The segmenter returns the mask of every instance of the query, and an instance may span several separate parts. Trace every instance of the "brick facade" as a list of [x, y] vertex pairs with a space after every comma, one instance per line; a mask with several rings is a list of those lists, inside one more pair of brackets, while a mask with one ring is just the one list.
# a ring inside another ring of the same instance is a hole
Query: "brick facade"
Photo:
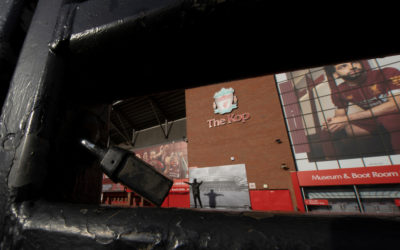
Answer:
[[[245, 163], [248, 181], [256, 184], [256, 189], [263, 189], [263, 184], [267, 184], [269, 189], [289, 189], [294, 206], [296, 204], [289, 171], [295, 171], [293, 158], [277, 91], [274, 75], [258, 77], [222, 83], [186, 90], [186, 106], [189, 167], [204, 167]], [[214, 114], [213, 105], [213, 97], [215, 92], [219, 91], [222, 87], [227, 88], [233, 87], [238, 100], [238, 108], [227, 114]], [[217, 126], [213, 119], [217, 120], [224, 119], [228, 121], [232, 115], [240, 115], [250, 113], [250, 118], [245, 121], [232, 122]], [[284, 162], [290, 169], [285, 171], [280, 167]], [[277, 138], [281, 140], [280, 144], [276, 142]], [[233, 162], [230, 157], [234, 157]]]

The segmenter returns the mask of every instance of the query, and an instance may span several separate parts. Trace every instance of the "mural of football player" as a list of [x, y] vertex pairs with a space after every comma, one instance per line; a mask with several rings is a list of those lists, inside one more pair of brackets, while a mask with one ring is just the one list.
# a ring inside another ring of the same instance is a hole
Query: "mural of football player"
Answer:
[[[400, 98], [400, 71], [394, 68], [387, 67], [387, 68], [366, 71], [361, 61], [356, 61], [332, 65], [324, 67], [327, 74], [331, 74], [336, 78], [340, 78], [345, 81], [338, 86], [338, 90], [333, 92], [331, 96], [333, 102], [337, 108], [333, 117], [329, 117], [323, 125], [323, 129], [334, 133], [343, 129], [350, 136], [367, 135], [371, 134], [378, 129], [378, 126], [382, 126], [390, 133], [392, 148], [396, 153], [400, 153], [400, 114], [399, 110]], [[356, 105], [360, 107], [362, 111], [349, 114], [347, 111], [350, 105]]]

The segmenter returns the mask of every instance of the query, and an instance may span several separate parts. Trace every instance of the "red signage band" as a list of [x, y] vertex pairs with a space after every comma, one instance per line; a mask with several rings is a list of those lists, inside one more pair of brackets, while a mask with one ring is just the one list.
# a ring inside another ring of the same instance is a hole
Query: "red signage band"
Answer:
[[400, 199], [394, 199], [395, 205], [400, 207]]
[[189, 185], [185, 182], [189, 182], [189, 179], [174, 179], [173, 181], [173, 185], [170, 190], [170, 193], [186, 193], [190, 191], [190, 188]]
[[328, 206], [329, 204], [328, 200], [324, 199], [305, 199], [304, 201], [306, 205], [315, 205], [324, 206]]
[[390, 165], [392, 166], [370, 167], [357, 168], [341, 169], [327, 170], [309, 171], [301, 171], [297, 172], [297, 176], [299, 181], [300, 186], [315, 186], [338, 185], [372, 184], [400, 183], [400, 165]]

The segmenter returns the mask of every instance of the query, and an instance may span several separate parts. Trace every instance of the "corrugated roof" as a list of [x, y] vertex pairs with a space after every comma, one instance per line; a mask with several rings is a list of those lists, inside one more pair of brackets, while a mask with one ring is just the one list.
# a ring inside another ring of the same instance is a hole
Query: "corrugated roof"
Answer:
[[130, 98], [123, 100], [118, 100], [113, 103], [110, 118], [111, 123], [110, 130], [110, 135], [111, 143], [116, 144], [131, 142], [132, 141], [133, 131], [138, 131], [155, 126], [160, 124], [164, 124], [166, 120], [171, 121], [177, 120], [186, 117], [185, 104], [185, 89], [182, 89], [172, 91]]

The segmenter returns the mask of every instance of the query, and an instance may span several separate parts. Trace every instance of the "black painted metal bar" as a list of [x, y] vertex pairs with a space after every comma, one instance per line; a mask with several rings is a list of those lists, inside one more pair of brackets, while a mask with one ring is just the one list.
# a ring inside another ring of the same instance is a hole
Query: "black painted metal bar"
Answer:
[[[91, 75], [84, 77], [92, 71], [72, 64], [77, 62], [69, 53], [94, 56], [87, 51], [98, 53], [105, 48], [102, 44], [113, 43], [112, 39], [115, 34], [124, 39], [124, 32], [128, 32], [131, 38], [137, 36], [152, 43], [174, 29], [164, 28], [159, 20], [180, 20], [175, 28], [185, 23], [187, 31], [205, 21], [218, 7], [233, 2], [237, 12], [239, 6], [250, 8], [249, 1], [209, 1], [172, 1], [163, 4], [159, 1], [131, 1], [84, 1], [40, 0], [18, 62], [0, 119], [0, 249], [123, 249], [141, 248], [160, 249], [355, 249], [391, 249], [397, 246], [400, 235], [398, 217], [358, 215], [322, 215], [275, 213], [241, 212], [206, 210], [148, 208], [108, 208], [84, 204], [58, 203], [50, 200], [64, 201], [65, 197], [48, 197], [43, 187], [50, 177], [54, 185], [69, 184], [62, 181], [67, 176], [54, 174], [58, 170], [56, 164], [74, 156], [76, 151], [66, 149], [63, 153], [52, 155], [53, 148], [58, 146], [56, 125], [62, 124], [57, 118], [56, 111], [62, 111], [58, 98], [67, 83], [73, 86], [68, 91], [69, 99], [63, 94], [63, 100], [80, 103], [85, 101], [79, 93], [74, 93], [74, 82], [65, 80], [65, 71], [78, 73], [66, 79], [75, 79], [83, 87], [88, 86], [89, 93], [97, 93], [90, 78], [101, 79]], [[172, 89], [194, 77], [199, 84], [222, 68], [212, 71], [209, 67], [206, 75], [191, 75], [194, 71], [190, 71], [176, 83], [172, 81], [179, 70], [165, 76], [168, 82], [162, 89]], [[126, 79], [130, 75], [141, 74], [138, 69], [118, 77], [112, 74], [121, 72], [110, 66], [115, 62], [104, 60], [110, 68], [109, 79], [115, 77], [116, 81]], [[240, 71], [242, 77], [254, 74], [252, 63]], [[121, 14], [123, 7], [138, 4], [135, 9], [136, 17], [132, 12]], [[82, 162], [78, 162], [61, 168], [64, 174], [70, 172]], [[143, 82], [136, 81], [137, 94], [142, 86], [148, 92], [155, 89], [151, 86], [143, 86]], [[275, 71], [274, 63], [285, 64], [285, 60], [268, 63], [272, 67], [261, 72]], [[208, 44], [202, 51], [217, 52], [214, 44]], [[219, 76], [226, 77], [229, 72], [239, 69], [226, 67]], [[189, 64], [194, 68], [203, 66], [192, 59]], [[211, 57], [209, 61], [220, 60], [219, 54]], [[103, 101], [101, 97], [94, 95], [91, 100]], [[241, 48], [240, 53], [247, 54], [246, 48]], [[176, 55], [183, 55], [186, 51], [179, 50]], [[161, 66], [156, 63], [155, 70], [161, 70]], [[330, 61], [339, 59], [331, 54]], [[94, 63], [97, 58], [93, 57], [88, 61]], [[306, 66], [297, 61], [297, 67]], [[220, 62], [228, 62], [231, 56]], [[225, 27], [234, 30], [228, 23]], [[220, 14], [229, 9], [222, 8]], [[101, 17], [105, 12], [110, 15]], [[255, 4], [263, 1], [251, 1]], [[251, 19], [249, 13], [245, 17]], [[81, 31], [76, 27], [84, 27]], [[248, 34], [255, 31], [250, 29]]]
[[41, 183], [45, 169], [44, 159], [50, 145], [51, 130], [54, 122], [54, 112], [56, 112], [57, 102], [56, 103], [58, 87], [55, 78], [63, 76], [57, 68], [59, 61], [54, 54], [49, 51], [48, 44], [51, 41], [56, 20], [55, 16], [50, 16], [43, 21], [45, 15], [50, 11], [58, 11], [60, 4], [55, 1], [45, 4], [42, 1], [33, 19], [32, 24], [36, 29], [31, 29], [27, 36], [26, 41], [21, 53], [20, 60], [13, 77], [7, 99], [4, 105], [1, 120], [3, 124], [0, 129], [2, 138], [6, 138], [3, 143], [12, 145], [10, 152], [15, 150], [15, 158], [8, 177], [8, 187], [12, 189], [21, 187], [35, 183]]
[[358, 189], [359, 188], [355, 185], [353, 185], [353, 189], [355, 194], [358, 206], [361, 213], [364, 213], [365, 212], [364, 207], [362, 203]]
[[0, 89], [0, 100], [1, 106], [7, 93], [8, 88], [12, 75], [18, 56], [20, 47], [23, 42], [18, 39], [12, 37], [15, 37], [20, 29], [21, 15], [24, 5], [28, 1], [24, 0], [10, 0], [8, 1], [0, 1], [0, 86], [2, 86]]
[[[32, 27], [28, 32], [25, 44], [22, 49], [18, 64], [14, 73], [0, 119], [0, 178], [1, 192], [0, 203], [5, 205], [0, 206], [1, 239], [5, 233], [10, 234], [6, 223], [12, 202], [29, 199], [40, 194], [36, 193], [42, 184], [47, 169], [46, 161], [49, 151], [53, 113], [56, 106], [55, 97], [56, 84], [54, 80], [54, 75], [59, 73], [56, 69], [58, 62], [54, 55], [49, 52], [48, 45], [52, 38], [58, 11], [61, 5], [61, 1], [41, 1], [32, 20]], [[47, 13], [54, 13], [52, 16]]]
[[23, 0], [15, 0], [11, 1], [1, 1], [0, 4], [0, 62], [4, 60], [8, 60], [7, 55], [10, 51], [11, 44], [10, 46], [10, 36], [17, 25], [23, 5], [25, 1]]
[[125, 208], [114, 208], [41, 202], [30, 203], [12, 204], [12, 215], [19, 230], [13, 237], [14, 245], [21, 249], [289, 249], [393, 249], [398, 243], [399, 232], [397, 219], [390, 217], [358, 216], [357, 215], [315, 216], [285, 213], [230, 212], [226, 211], [181, 209], [137, 208], [133, 209]]

